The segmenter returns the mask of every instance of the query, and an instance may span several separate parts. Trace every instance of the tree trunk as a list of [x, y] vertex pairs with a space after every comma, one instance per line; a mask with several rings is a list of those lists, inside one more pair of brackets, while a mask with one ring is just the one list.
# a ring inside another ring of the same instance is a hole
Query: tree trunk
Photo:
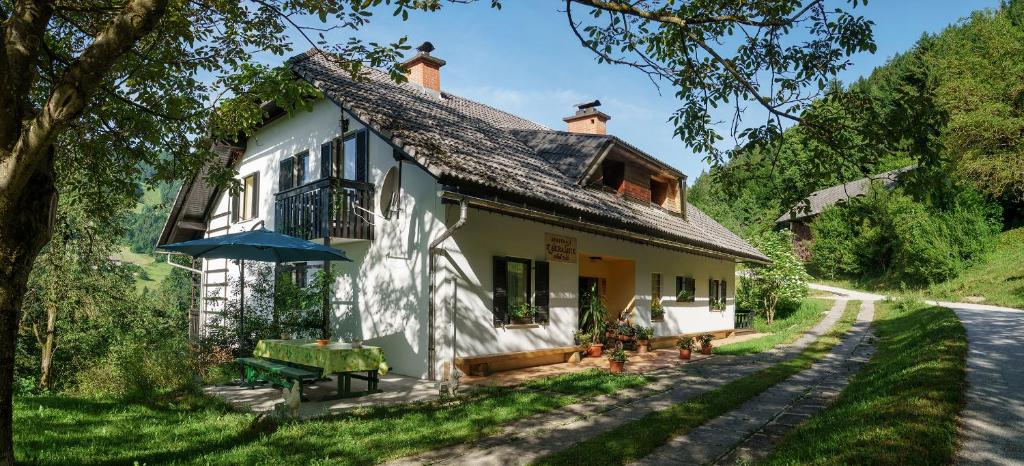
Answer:
[[0, 245], [0, 466], [14, 465], [13, 437], [13, 407], [12, 403], [14, 367], [20, 313], [29, 275], [36, 257], [52, 235], [52, 215], [56, 206], [56, 194], [51, 150], [46, 162], [33, 173], [25, 189], [21, 193], [0, 191]]
[[40, 363], [40, 377], [38, 385], [40, 389], [48, 389], [50, 385], [50, 371], [52, 364], [54, 350], [55, 336], [55, 326], [57, 314], [57, 306], [55, 302], [51, 302], [47, 307], [47, 321], [45, 334], [45, 338], [42, 343]]

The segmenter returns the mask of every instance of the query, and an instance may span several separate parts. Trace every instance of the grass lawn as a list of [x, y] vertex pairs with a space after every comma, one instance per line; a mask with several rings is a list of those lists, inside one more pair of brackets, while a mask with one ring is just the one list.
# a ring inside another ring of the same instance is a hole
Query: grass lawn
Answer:
[[754, 325], [754, 330], [759, 333], [769, 333], [769, 335], [714, 348], [717, 354], [746, 354], [762, 352], [780, 344], [790, 343], [818, 323], [831, 306], [831, 302], [819, 299], [807, 298], [802, 301], [799, 307], [785, 314], [778, 314], [771, 325], [760, 315], [755, 316]]
[[429, 402], [363, 409], [340, 415], [276, 426], [254, 423], [255, 415], [232, 412], [216, 401], [196, 396], [148, 404], [113, 401], [95, 401], [55, 396], [15, 398], [15, 450], [18, 461], [29, 465], [165, 463], [188, 464], [371, 464], [492, 434], [506, 423], [620, 389], [646, 384], [649, 379], [638, 375], [612, 375], [597, 369], [532, 381], [515, 388], [485, 388], [449, 402]]
[[162, 280], [170, 274], [172, 267], [165, 262], [165, 259], [158, 260], [154, 257], [149, 255], [132, 252], [128, 246], [121, 246], [118, 254], [121, 259], [127, 262], [139, 265], [145, 272], [148, 277], [136, 277], [136, 288], [141, 293], [146, 287], [150, 290], [154, 290], [158, 288]]
[[772, 386], [809, 367], [828, 352], [852, 326], [860, 307], [860, 301], [849, 301], [843, 315], [830, 331], [811, 344], [796, 357], [779, 363], [684, 402], [654, 413], [582, 442], [541, 460], [538, 464], [555, 465], [595, 465], [626, 464], [646, 456], [675, 436], [682, 435], [709, 420], [728, 412]]
[[983, 303], [1024, 309], [1024, 254], [1024, 227], [1001, 233], [997, 246], [986, 260], [970, 268], [955, 279], [930, 287], [929, 294], [938, 299], [958, 301], [967, 301], [969, 297], [985, 297]]
[[766, 462], [776, 464], [952, 464], [955, 450], [957, 413], [964, 397], [965, 381], [965, 361], [967, 345], [964, 329], [953, 312], [946, 308], [897, 305], [893, 303], [880, 303], [876, 308], [875, 331], [879, 338], [876, 354], [852, 380], [835, 403], [784, 438]]

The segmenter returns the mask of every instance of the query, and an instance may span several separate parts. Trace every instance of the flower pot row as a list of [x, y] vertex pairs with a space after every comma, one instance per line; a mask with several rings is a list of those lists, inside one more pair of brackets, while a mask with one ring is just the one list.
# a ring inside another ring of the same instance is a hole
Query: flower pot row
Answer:
[[677, 340], [676, 345], [679, 351], [679, 358], [683, 360], [688, 360], [692, 357], [692, 352], [696, 347], [699, 341], [701, 354], [708, 355], [712, 354], [713, 344], [712, 346], [713, 335], [709, 334], [704, 334], [695, 339], [694, 337], [690, 336], [682, 337]]

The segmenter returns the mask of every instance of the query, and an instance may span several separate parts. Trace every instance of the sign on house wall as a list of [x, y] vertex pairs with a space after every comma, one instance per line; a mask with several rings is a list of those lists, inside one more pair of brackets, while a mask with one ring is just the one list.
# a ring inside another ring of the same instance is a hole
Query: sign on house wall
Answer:
[[574, 237], [545, 233], [545, 242], [546, 260], [550, 262], [558, 262], [577, 263], [577, 239]]

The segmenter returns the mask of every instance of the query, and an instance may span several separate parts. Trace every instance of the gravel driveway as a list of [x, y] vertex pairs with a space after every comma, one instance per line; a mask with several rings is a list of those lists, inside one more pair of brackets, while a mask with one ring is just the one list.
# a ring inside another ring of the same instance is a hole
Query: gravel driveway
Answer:
[[966, 405], [961, 413], [962, 422], [958, 460], [959, 464], [987, 464], [1024, 465], [1024, 311], [981, 309], [965, 304], [942, 303], [956, 312], [967, 332], [968, 341], [967, 374], [968, 385]]

